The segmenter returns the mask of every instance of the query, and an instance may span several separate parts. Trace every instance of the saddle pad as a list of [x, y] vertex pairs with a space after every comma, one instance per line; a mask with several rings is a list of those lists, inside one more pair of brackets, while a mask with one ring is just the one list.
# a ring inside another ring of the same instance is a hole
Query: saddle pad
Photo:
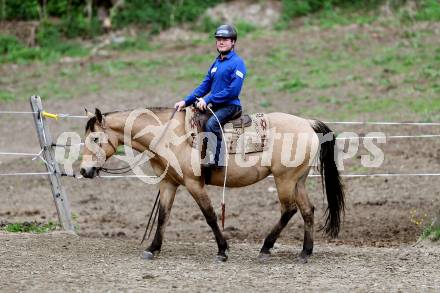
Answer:
[[[269, 118], [263, 113], [248, 114], [252, 123], [247, 123], [241, 127], [236, 127], [239, 125], [234, 125], [230, 122], [226, 123], [223, 128], [229, 153], [234, 154], [238, 153], [242, 154], [265, 151], [267, 147], [269, 124]], [[207, 121], [207, 115], [199, 112], [195, 107], [186, 107], [185, 124], [185, 131], [190, 134], [188, 139], [191, 146], [199, 150], [200, 152], [200, 144], [198, 134], [199, 133], [203, 132], [204, 123]], [[245, 133], [243, 138], [239, 139], [243, 133]]]

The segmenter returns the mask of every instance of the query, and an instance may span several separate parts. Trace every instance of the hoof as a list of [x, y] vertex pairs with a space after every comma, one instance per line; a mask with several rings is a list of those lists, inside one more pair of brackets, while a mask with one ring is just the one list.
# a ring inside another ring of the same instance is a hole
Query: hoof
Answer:
[[298, 258], [300, 263], [304, 263], [302, 264], [308, 263], [308, 260], [311, 254], [309, 254], [304, 251], [302, 251], [299, 256], [299, 258]]
[[264, 262], [270, 259], [271, 255], [270, 253], [261, 253], [261, 251], [258, 257], [258, 259], [260, 262]]
[[308, 263], [308, 257], [299, 256], [301, 257], [298, 258], [299, 263], [304, 264]]
[[154, 258], [154, 254], [152, 252], [148, 251], [143, 251], [142, 256], [141, 254], [141, 259], [148, 260], [153, 260]]
[[220, 254], [216, 255], [216, 256], [215, 260], [219, 262], [226, 262], [228, 258], [229, 257], [225, 254], [223, 255]]

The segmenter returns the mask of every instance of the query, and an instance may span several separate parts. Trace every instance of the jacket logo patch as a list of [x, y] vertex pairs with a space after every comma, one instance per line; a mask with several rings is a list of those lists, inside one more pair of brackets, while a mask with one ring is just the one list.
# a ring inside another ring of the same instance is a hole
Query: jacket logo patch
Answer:
[[244, 74], [240, 71], [238, 69], [236, 72], [236, 75], [243, 79]]
[[215, 73], [217, 71], [217, 67], [215, 67], [211, 69], [211, 74]]

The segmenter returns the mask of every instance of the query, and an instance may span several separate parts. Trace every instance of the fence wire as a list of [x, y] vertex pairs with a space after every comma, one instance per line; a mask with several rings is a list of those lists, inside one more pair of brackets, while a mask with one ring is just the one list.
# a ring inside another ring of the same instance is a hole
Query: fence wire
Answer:
[[[440, 126], [440, 122], [402, 122], [358, 121], [324, 121], [324, 123], [331, 124], [362, 125], [402, 125], [425, 126]], [[440, 176], [440, 173], [376, 173], [374, 174], [342, 174], [341, 177], [355, 178], [366, 177], [387, 177], [410, 176]], [[440, 134], [422, 134], [418, 135], [402, 135], [386, 136], [382, 137], [378, 136], [343, 137], [337, 137], [338, 140], [349, 139], [363, 139], [367, 138], [372, 139], [385, 138], [389, 139], [406, 138], [433, 138], [440, 137]], [[144, 175], [100, 175], [99, 178], [113, 179], [120, 178], [157, 178], [156, 176]], [[31, 176], [48, 175], [52, 173], [48, 172], [25, 172], [19, 173], [0, 173], [0, 176]], [[38, 157], [42, 153], [0, 152], [0, 155], [21, 156], [27, 156]], [[52, 114], [59, 118], [88, 119], [88, 116], [69, 114], [65, 113]], [[37, 112], [27, 111], [0, 111], [0, 114], [8, 114], [12, 115], [19, 114], [37, 114]], [[62, 145], [54, 144], [53, 147], [69, 147], [73, 145]], [[308, 177], [321, 177], [317, 174], [312, 174]], [[78, 179], [82, 178], [81, 176], [73, 175], [69, 175]], [[271, 174], [268, 178], [274, 178]], [[78, 145], [85, 145], [82, 143]]]

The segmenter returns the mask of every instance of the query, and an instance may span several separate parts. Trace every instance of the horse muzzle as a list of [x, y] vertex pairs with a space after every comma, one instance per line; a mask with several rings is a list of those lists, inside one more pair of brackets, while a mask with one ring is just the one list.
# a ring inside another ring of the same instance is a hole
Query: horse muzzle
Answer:
[[96, 177], [97, 173], [97, 168], [95, 167], [89, 167], [85, 168], [81, 168], [80, 170], [80, 174], [85, 178], [89, 178], [91, 179], [95, 177]]

